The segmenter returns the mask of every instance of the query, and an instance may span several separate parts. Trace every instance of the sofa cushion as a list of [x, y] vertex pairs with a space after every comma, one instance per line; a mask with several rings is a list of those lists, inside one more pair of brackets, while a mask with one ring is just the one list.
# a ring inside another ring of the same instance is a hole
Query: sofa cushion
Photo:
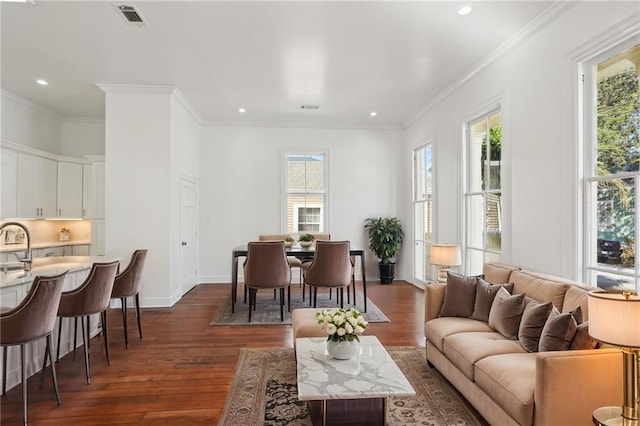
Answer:
[[485, 263], [483, 266], [483, 271], [484, 279], [489, 282], [495, 284], [507, 283], [510, 282], [510, 276], [513, 271], [518, 269], [517, 267], [513, 266], [496, 263]]
[[498, 290], [503, 287], [511, 294], [513, 287], [513, 283], [505, 284], [493, 284], [481, 278], [477, 278], [477, 282], [475, 300], [473, 312], [470, 318], [486, 322], [488, 322], [489, 314], [493, 301]]
[[569, 348], [570, 350], [593, 349], [597, 348], [598, 341], [592, 337], [590, 335], [588, 331], [588, 321], [585, 321], [577, 327], [576, 333], [570, 344]]
[[476, 286], [477, 276], [465, 276], [448, 271], [447, 274], [447, 284], [442, 308], [440, 314], [441, 317], [463, 317], [468, 318], [473, 312], [475, 300]]
[[518, 338], [518, 330], [521, 318], [524, 308], [524, 294], [512, 295], [504, 288], [500, 288], [496, 294], [490, 310], [488, 323], [491, 328], [499, 332], [508, 339], [514, 340]]
[[532, 273], [527, 271], [518, 270], [511, 273], [510, 282], [514, 283], [513, 294], [524, 293], [529, 297], [537, 301], [543, 302], [547, 302], [551, 301], [558, 310], [562, 311], [565, 294], [569, 286], [564, 280], [556, 280], [550, 276]]
[[553, 304], [549, 302], [544, 303], [531, 300], [524, 309], [518, 332], [518, 339], [520, 343], [527, 352], [537, 352], [540, 338], [543, 329], [551, 311], [553, 308]]
[[559, 351], [568, 349], [577, 331], [577, 323], [572, 313], [560, 313], [555, 307], [550, 314], [540, 336], [539, 346], [538, 350], [541, 352], [548, 351]]
[[444, 353], [451, 362], [464, 374], [471, 380], [474, 380], [474, 364], [479, 360], [489, 356], [508, 353], [520, 353], [525, 352], [517, 341], [507, 339], [499, 333], [494, 331], [489, 332], [470, 332], [454, 334], [449, 336], [444, 339]]
[[477, 385], [515, 420], [520, 424], [533, 425], [535, 379], [536, 377], [536, 353], [515, 353], [491, 356], [478, 361], [475, 366], [475, 380]]
[[448, 317], [443, 317], [428, 321], [425, 325], [425, 334], [429, 342], [436, 346], [440, 352], [444, 352], [443, 345], [445, 338], [453, 334], [467, 332], [494, 332], [486, 323], [466, 318]]

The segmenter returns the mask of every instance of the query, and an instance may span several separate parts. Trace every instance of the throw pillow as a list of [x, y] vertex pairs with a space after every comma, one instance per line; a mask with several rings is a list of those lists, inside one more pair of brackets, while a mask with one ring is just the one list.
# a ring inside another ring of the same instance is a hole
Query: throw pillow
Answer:
[[597, 348], [598, 341], [590, 336], [588, 330], [588, 321], [587, 321], [580, 324], [577, 328], [576, 333], [569, 347], [570, 350], [593, 349]]
[[500, 288], [496, 294], [490, 310], [488, 323], [490, 327], [509, 339], [514, 340], [518, 339], [518, 331], [521, 318], [524, 308], [524, 293], [518, 294], [513, 296], [504, 288]]
[[465, 276], [449, 271], [447, 273], [447, 282], [443, 304], [439, 317], [463, 317], [468, 318], [473, 312], [476, 289], [477, 276]]
[[541, 352], [548, 351], [559, 351], [568, 349], [577, 331], [577, 323], [571, 312], [562, 314], [554, 307], [547, 320], [541, 334], [538, 350]]
[[496, 294], [501, 287], [503, 287], [510, 293], [512, 292], [514, 284], [513, 283], [505, 284], [492, 284], [482, 278], [478, 277], [475, 300], [473, 312], [470, 318], [473, 319], [488, 322], [489, 314], [492, 304]]
[[553, 308], [552, 302], [542, 303], [534, 301], [530, 301], [524, 309], [518, 332], [518, 339], [520, 343], [527, 352], [537, 352], [541, 334], [547, 320]]

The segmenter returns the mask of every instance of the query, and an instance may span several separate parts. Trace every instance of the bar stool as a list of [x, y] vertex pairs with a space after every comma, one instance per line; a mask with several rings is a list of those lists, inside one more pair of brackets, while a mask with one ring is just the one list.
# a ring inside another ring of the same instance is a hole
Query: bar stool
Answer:
[[[3, 348], [3, 377], [2, 394], [6, 395], [7, 359], [8, 346], [20, 345], [22, 394], [23, 404], [23, 419], [25, 426], [27, 423], [27, 385], [25, 344], [46, 337], [46, 346], [40, 384], [41, 389], [44, 381], [44, 371], [48, 359], [53, 360], [51, 352], [52, 344], [51, 334], [55, 326], [56, 315], [61, 297], [64, 279], [68, 271], [55, 276], [36, 276], [27, 295], [17, 307], [4, 312], [0, 313], [0, 344]], [[55, 366], [52, 361], [51, 369], [54, 388], [58, 405], [61, 404], [58, 388]]]
[[111, 364], [108, 341], [107, 312], [119, 261], [103, 263], [94, 263], [87, 278], [78, 288], [62, 294], [58, 311], [59, 323], [57, 356], [55, 360], [59, 361], [61, 331], [62, 331], [62, 318], [76, 318], [80, 317], [81, 321], [85, 356], [85, 368], [87, 384], [90, 384], [89, 360], [89, 350], [90, 328], [89, 316], [100, 312], [104, 339], [105, 352], [109, 366]]
[[111, 294], [111, 299], [118, 298], [121, 300], [125, 343], [125, 348], [128, 348], [127, 313], [127, 297], [134, 297], [134, 303], [140, 340], [142, 338], [141, 319], [140, 315], [139, 296], [139, 285], [148, 250], [144, 249], [139, 249], [134, 251], [130, 262], [124, 271], [120, 273], [116, 276]]

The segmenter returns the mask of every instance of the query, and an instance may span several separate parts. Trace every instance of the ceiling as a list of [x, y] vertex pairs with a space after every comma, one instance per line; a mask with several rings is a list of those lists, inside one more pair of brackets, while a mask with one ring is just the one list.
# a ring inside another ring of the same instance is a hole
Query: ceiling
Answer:
[[[116, 3], [135, 6], [148, 25], [140, 27], [127, 23], [111, 1], [58, 2], [39, 0], [34, 3], [1, 3], [1, 88], [53, 111], [65, 118], [104, 117], [104, 96], [96, 84], [176, 85], [204, 123], [302, 125], [396, 128], [406, 127], [434, 97], [456, 82], [554, 3], [543, 1], [475, 1], [473, 13], [462, 17], [456, 12], [463, 2], [331, 1], [254, 2], [186, 1], [141, 1]], [[47, 79], [49, 86], [36, 85], [36, 79]], [[317, 105], [319, 109], [302, 109], [300, 105]], [[238, 113], [238, 107], [245, 107], [246, 113]]]

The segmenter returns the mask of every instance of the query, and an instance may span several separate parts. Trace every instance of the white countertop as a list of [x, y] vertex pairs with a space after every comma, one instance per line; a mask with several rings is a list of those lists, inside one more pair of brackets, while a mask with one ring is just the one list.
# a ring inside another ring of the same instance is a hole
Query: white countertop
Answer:
[[65, 271], [74, 272], [89, 269], [94, 262], [106, 262], [112, 260], [103, 256], [54, 256], [52, 257], [37, 258], [33, 260], [32, 269], [28, 274], [23, 271], [11, 271], [7, 273], [0, 271], [0, 287], [5, 287], [23, 284], [32, 282], [35, 276], [40, 275], [56, 275]]
[[337, 360], [330, 357], [326, 352], [326, 338], [296, 338], [296, 352], [298, 389], [298, 399], [305, 400], [351, 399], [366, 398], [380, 398], [390, 396], [415, 396], [415, 391], [393, 360], [375, 336], [360, 336], [360, 353], [353, 358], [346, 360]]

